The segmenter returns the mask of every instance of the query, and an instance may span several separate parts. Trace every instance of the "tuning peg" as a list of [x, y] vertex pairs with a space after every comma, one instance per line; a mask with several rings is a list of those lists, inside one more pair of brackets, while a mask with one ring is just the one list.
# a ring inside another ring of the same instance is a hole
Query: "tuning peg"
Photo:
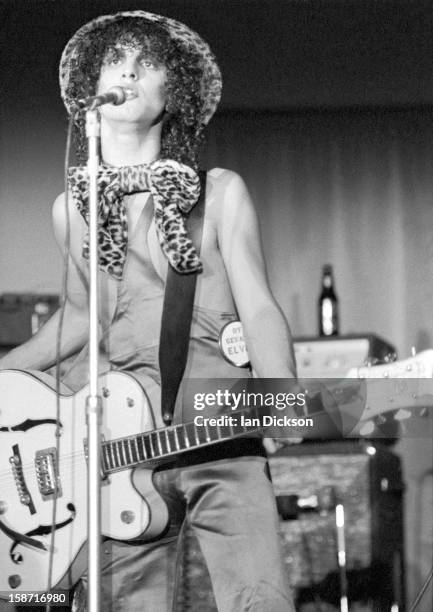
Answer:
[[363, 436], [367, 436], [372, 434], [375, 428], [373, 421], [367, 421], [360, 429], [360, 435]]
[[363, 366], [369, 368], [373, 366], [378, 364], [379, 362], [378, 358], [370, 356], [368, 356], [363, 362]]
[[415, 346], [412, 346], [411, 349], [411, 356], [414, 357], [416, 356], [416, 350]]
[[376, 424], [380, 426], [381, 425], [385, 424], [387, 422], [387, 418], [386, 415], [378, 415], [375, 420], [376, 420]]
[[399, 409], [394, 415], [394, 418], [395, 420], [400, 421], [406, 420], [411, 417], [411, 412], [407, 410], [403, 409]]

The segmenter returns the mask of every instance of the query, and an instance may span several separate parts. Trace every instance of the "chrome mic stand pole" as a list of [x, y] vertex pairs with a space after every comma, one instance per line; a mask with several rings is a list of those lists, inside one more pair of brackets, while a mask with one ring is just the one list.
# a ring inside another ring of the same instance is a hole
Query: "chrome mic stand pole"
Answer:
[[335, 507], [335, 513], [337, 536], [337, 556], [339, 569], [340, 583], [340, 612], [348, 612], [348, 591], [346, 567], [346, 555], [345, 532], [345, 515], [343, 503], [338, 503]]
[[89, 293], [89, 394], [86, 400], [88, 471], [88, 486], [87, 490], [88, 506], [88, 589], [87, 598], [88, 612], [100, 612], [100, 569], [101, 565], [100, 552], [101, 533], [100, 456], [100, 428], [102, 409], [102, 400], [98, 393], [99, 314], [98, 310], [98, 189], [97, 178], [99, 163], [99, 144], [100, 128], [98, 110], [86, 110], [86, 134], [88, 141], [88, 160], [87, 167], [89, 179]]

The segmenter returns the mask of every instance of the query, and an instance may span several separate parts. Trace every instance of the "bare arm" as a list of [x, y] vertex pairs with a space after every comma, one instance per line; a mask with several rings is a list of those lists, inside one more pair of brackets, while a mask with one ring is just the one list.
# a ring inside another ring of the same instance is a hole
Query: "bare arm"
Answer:
[[[63, 359], [74, 353], [83, 347], [87, 338], [88, 316], [87, 295], [82, 276], [71, 256], [69, 266], [69, 279], [68, 283], [61, 342], [60, 358]], [[60, 315], [58, 310], [35, 335], [23, 344], [11, 351], [0, 360], [0, 369], [27, 369], [44, 370], [52, 366], [56, 361], [56, 345]], [[53, 222], [56, 239], [63, 253], [66, 234], [66, 229], [64, 203], [64, 198], [62, 194], [56, 200], [53, 207]], [[72, 224], [72, 236], [74, 236], [74, 224]]]
[[257, 376], [264, 378], [290, 378], [296, 376], [296, 369], [291, 335], [289, 327], [269, 288], [263, 257], [257, 217], [251, 199], [243, 181], [237, 174], [226, 171], [221, 179], [226, 183], [222, 186], [223, 203], [218, 223], [218, 240], [236, 304], [243, 326], [248, 350], [252, 366]]

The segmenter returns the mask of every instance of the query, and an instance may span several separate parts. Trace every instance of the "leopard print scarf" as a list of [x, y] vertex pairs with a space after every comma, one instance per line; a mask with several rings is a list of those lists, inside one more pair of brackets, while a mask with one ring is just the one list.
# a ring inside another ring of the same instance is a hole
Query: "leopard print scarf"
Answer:
[[[200, 194], [200, 181], [198, 175], [190, 167], [172, 160], [158, 160], [152, 163], [135, 166], [115, 167], [100, 165], [98, 173], [99, 197], [99, 225], [98, 236], [100, 269], [107, 272], [116, 279], [122, 279], [127, 250], [128, 236], [127, 216], [124, 201], [124, 195], [139, 192], [149, 191], [153, 197], [155, 208], [155, 222], [159, 243], [171, 266], [181, 274], [201, 271], [202, 265], [185, 227], [184, 218], [197, 202]], [[70, 167], [68, 177], [68, 183], [74, 202], [88, 225], [89, 222], [89, 181], [86, 167]], [[89, 238], [87, 234], [83, 246], [83, 256], [89, 259]]]

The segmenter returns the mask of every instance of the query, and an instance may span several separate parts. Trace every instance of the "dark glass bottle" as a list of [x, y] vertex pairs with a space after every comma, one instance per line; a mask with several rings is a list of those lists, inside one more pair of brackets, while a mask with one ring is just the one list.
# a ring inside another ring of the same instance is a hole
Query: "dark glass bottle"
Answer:
[[323, 266], [322, 273], [322, 280], [321, 291], [318, 302], [319, 326], [319, 336], [331, 336], [338, 335], [339, 331], [338, 300], [337, 296], [335, 292], [333, 276], [333, 270], [331, 265], [328, 264]]

